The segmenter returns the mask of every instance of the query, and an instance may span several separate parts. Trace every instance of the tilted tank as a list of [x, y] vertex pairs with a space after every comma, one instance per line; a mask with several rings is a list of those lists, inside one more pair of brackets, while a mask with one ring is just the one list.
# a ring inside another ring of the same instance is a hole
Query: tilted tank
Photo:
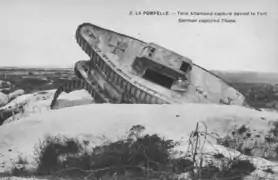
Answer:
[[205, 69], [193, 63], [190, 59], [158, 45], [153, 43], [147, 43], [137, 39], [88, 23], [84, 23], [77, 28], [76, 35], [76, 40], [79, 45], [90, 58], [90, 60], [76, 62], [74, 69], [76, 75], [80, 81], [70, 83], [60, 87], [56, 92], [53, 100], [51, 106], [53, 108], [58, 97], [61, 92], [70, 92], [75, 89], [80, 89], [85, 88], [93, 97], [96, 103], [109, 103], [168, 104], [199, 103], [211, 103], [218, 104], [237, 105], [251, 107], [246, 101], [245, 97], [242, 94], [219, 77]]

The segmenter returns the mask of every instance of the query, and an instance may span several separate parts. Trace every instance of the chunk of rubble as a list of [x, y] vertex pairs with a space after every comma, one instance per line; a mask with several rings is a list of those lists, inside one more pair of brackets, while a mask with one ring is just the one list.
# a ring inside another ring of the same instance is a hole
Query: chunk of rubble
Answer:
[[1, 92], [0, 93], [0, 107], [1, 107], [5, 105], [9, 102], [9, 96]]
[[3, 94], [5, 93], [0, 92], [0, 107], [2, 107], [9, 103], [9, 102], [19, 96], [23, 95], [25, 93], [24, 90], [20, 89], [17, 90], [8, 94]]

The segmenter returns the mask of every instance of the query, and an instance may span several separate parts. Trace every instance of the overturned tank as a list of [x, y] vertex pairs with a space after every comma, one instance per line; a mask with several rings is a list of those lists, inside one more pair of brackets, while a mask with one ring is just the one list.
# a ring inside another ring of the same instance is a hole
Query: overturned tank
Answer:
[[89, 23], [84, 23], [79, 26], [76, 31], [76, 40], [79, 45], [90, 58], [89, 60], [80, 61], [76, 62], [74, 69], [75, 73], [79, 80], [64, 85], [57, 89], [51, 105], [52, 109], [60, 93], [64, 92], [68, 93], [77, 89], [85, 89], [90, 93], [97, 103], [116, 103], [161, 104], [205, 103], [210, 103], [245, 106], [250, 107], [245, 98], [242, 94], [219, 77], [205, 69], [193, 63], [192, 60], [179, 54], [153, 43], [147, 43], [129, 36], [108, 30]]

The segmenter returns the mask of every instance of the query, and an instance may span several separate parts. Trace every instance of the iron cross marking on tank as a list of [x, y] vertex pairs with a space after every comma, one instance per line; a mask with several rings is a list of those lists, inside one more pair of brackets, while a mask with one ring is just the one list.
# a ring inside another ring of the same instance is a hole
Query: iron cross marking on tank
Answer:
[[116, 46], [109, 43], [109, 45], [107, 46], [114, 47], [113, 51], [110, 53], [116, 54], [117, 50], [119, 50], [123, 52], [124, 53], [126, 49], [125, 46], [124, 48], [122, 43], [118, 41]]

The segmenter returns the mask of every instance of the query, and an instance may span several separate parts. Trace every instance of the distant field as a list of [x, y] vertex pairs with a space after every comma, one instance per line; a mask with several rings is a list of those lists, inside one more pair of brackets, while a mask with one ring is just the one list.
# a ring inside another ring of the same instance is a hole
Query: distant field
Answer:
[[[259, 108], [272, 108], [276, 102], [278, 106], [278, 85], [276, 88], [274, 84], [278, 84], [278, 74], [258, 73], [241, 72], [235, 73], [216, 71], [212, 72], [224, 79], [232, 85], [244, 95], [252, 106]], [[43, 69], [37, 68], [0, 68], [0, 81], [5, 79], [15, 85], [14, 89], [6, 90], [6, 94], [16, 89], [24, 89], [26, 93], [30, 93], [35, 92], [39, 90], [44, 90], [55, 89], [64, 83], [76, 78], [74, 74], [72, 69], [55, 69], [47, 68]]]
[[278, 72], [276, 73], [271, 73], [253, 72], [233, 72], [215, 71], [211, 71], [215, 74], [221, 77], [227, 81], [229, 82], [240, 83], [262, 83], [271, 84], [273, 85], [278, 84]]
[[[57, 88], [64, 83], [69, 81], [75, 78], [75, 76], [72, 69], [23, 69], [25, 68], [1, 69], [0, 67], [0, 80], [6, 80], [10, 82], [15, 85], [15, 89], [24, 89], [27, 93], [31, 93], [40, 90], [44, 90], [55, 89]], [[14, 89], [9, 90], [13, 92]]]
[[[273, 108], [278, 109], [278, 73], [273, 73], [251, 72], [232, 72], [216, 71], [212, 71], [212, 72], [225, 80], [242, 93], [246, 97], [249, 102], [249, 103], [258, 108]], [[277, 107], [272, 107], [275, 106]]]

